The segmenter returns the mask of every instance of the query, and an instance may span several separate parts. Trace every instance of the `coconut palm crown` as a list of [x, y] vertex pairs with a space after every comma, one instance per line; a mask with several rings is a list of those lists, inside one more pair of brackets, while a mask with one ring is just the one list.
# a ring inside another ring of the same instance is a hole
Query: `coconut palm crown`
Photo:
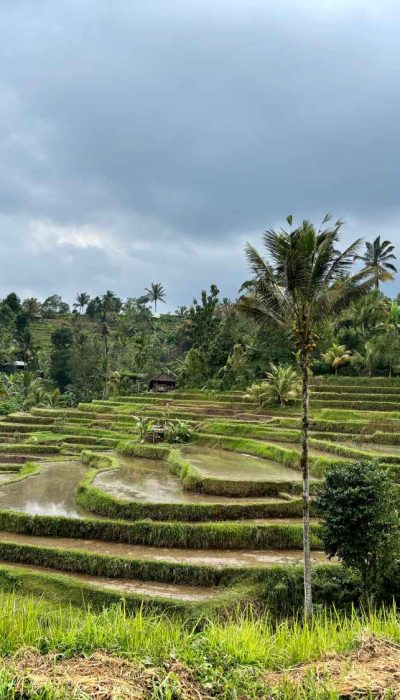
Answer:
[[303, 538], [304, 560], [304, 599], [306, 616], [310, 618], [312, 611], [310, 541], [310, 514], [308, 436], [308, 394], [310, 355], [318, 345], [320, 325], [336, 316], [370, 290], [374, 283], [374, 270], [369, 267], [351, 275], [350, 270], [361, 244], [361, 240], [357, 240], [342, 252], [338, 251], [342, 220], [330, 225], [331, 217], [327, 214], [318, 230], [308, 219], [293, 229], [292, 216], [286, 217], [290, 230], [266, 230], [263, 240], [268, 259], [264, 258], [252, 245], [246, 245], [246, 253], [253, 278], [242, 286], [243, 295], [239, 301], [239, 309], [262, 324], [273, 324], [292, 333], [300, 361], [302, 377], [302, 432], [300, 464], [303, 476]]
[[80, 313], [83, 313], [84, 308], [89, 304], [90, 298], [89, 294], [85, 292], [80, 292], [82, 293], [77, 293], [75, 302], [72, 306], [77, 309], [79, 308], [80, 309]]
[[144, 290], [148, 293], [149, 301], [154, 302], [154, 306], [155, 314], [157, 311], [157, 301], [165, 302], [166, 291], [161, 283], [151, 283], [151, 287]]
[[374, 269], [375, 275], [375, 288], [378, 289], [380, 280], [385, 281], [390, 281], [394, 279], [394, 273], [398, 272], [394, 264], [388, 261], [397, 259], [394, 253], [394, 245], [389, 241], [385, 241], [381, 242], [379, 235], [372, 243], [366, 242], [365, 254], [357, 256], [357, 259], [363, 262]]

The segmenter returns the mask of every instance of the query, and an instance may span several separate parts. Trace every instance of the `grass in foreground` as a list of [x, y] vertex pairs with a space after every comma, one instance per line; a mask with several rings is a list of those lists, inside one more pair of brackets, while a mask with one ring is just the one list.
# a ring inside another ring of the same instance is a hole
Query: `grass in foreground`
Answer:
[[[376, 613], [356, 613], [346, 616], [335, 613], [318, 613], [310, 626], [299, 621], [286, 619], [277, 624], [251, 610], [223, 619], [212, 619], [184, 624], [177, 619], [140, 613], [129, 617], [122, 605], [99, 613], [52, 605], [45, 601], [10, 593], [0, 595], [0, 698], [51, 700], [64, 697], [75, 698], [98, 697], [91, 694], [90, 685], [95, 677], [104, 684], [103, 698], [153, 698], [157, 700], [216, 697], [225, 699], [274, 697], [279, 698], [321, 697], [338, 698], [339, 694], [328, 687], [324, 696], [313, 677], [307, 676], [307, 691], [275, 674], [296, 665], [316, 661], [331, 653], [351, 653], [365, 637], [383, 638], [396, 644], [400, 643], [400, 619], [394, 608]], [[279, 691], [268, 687], [266, 678], [273, 671], [273, 683], [281, 686]], [[135, 689], [136, 694], [128, 695], [126, 683]], [[113, 677], [116, 684], [111, 693], [110, 686]]]

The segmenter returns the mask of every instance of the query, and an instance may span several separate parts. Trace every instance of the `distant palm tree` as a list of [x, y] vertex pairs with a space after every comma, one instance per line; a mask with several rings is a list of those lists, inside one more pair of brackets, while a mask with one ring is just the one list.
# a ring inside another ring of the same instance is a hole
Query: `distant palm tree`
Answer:
[[148, 292], [149, 300], [154, 303], [154, 308], [155, 314], [157, 311], [157, 301], [165, 302], [166, 291], [165, 290], [161, 283], [151, 283], [151, 287], [146, 289], [145, 291]]
[[179, 317], [179, 318], [183, 318], [188, 316], [189, 310], [187, 306], [179, 306], [175, 311], [175, 315]]
[[309, 400], [309, 371], [313, 352], [318, 344], [321, 324], [336, 317], [353, 302], [369, 291], [374, 282], [374, 270], [367, 268], [353, 275], [348, 274], [362, 241], [356, 241], [342, 253], [338, 251], [342, 221], [338, 221], [332, 226], [325, 226], [331, 218], [327, 214], [318, 230], [306, 219], [296, 228], [292, 229], [292, 216], [286, 217], [291, 230], [268, 230], [264, 235], [264, 243], [270, 261], [266, 260], [255, 248], [248, 244], [246, 251], [253, 277], [241, 287], [247, 294], [238, 301], [238, 308], [261, 324], [271, 324], [286, 330], [291, 329], [296, 348], [299, 353], [302, 378], [302, 432], [300, 465], [303, 477], [303, 540], [304, 562], [304, 606], [306, 619], [312, 615], [311, 561], [310, 552], [310, 521], [308, 408]]
[[361, 256], [357, 256], [357, 259], [363, 261], [366, 265], [374, 270], [374, 279], [375, 289], [379, 289], [379, 281], [390, 281], [394, 279], [394, 274], [392, 274], [397, 272], [395, 265], [387, 261], [397, 259], [394, 253], [394, 245], [392, 245], [390, 241], [383, 241], [382, 244], [379, 235], [372, 243], [366, 242], [366, 246], [365, 255]]
[[119, 313], [122, 307], [122, 302], [120, 298], [116, 296], [116, 294], [110, 290], [107, 290], [105, 294], [102, 296], [101, 301], [102, 313], [106, 316], [113, 313]]
[[78, 293], [76, 297], [76, 301], [73, 305], [74, 308], [78, 308], [80, 309], [80, 313], [82, 314], [84, 309], [88, 304], [90, 300], [90, 297], [88, 293], [82, 292], [83, 293]]

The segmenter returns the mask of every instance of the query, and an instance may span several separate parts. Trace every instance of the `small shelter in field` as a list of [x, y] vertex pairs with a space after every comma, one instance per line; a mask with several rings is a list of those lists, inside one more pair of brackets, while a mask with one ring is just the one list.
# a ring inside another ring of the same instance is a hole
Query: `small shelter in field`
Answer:
[[150, 379], [149, 386], [149, 390], [155, 392], [167, 392], [175, 389], [176, 385], [176, 379], [171, 375], [166, 373], [162, 373]]

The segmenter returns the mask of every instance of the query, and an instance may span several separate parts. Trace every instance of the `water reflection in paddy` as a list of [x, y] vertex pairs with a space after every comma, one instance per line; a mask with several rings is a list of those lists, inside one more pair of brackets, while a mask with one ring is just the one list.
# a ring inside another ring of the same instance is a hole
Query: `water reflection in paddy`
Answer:
[[67, 460], [69, 461], [42, 462], [40, 473], [31, 476], [19, 481], [0, 487], [0, 509], [13, 510], [28, 513], [32, 515], [59, 515], [71, 517], [82, 517], [89, 514], [76, 503], [74, 494], [78, 483], [82, 478], [87, 468], [79, 461]]
[[123, 500], [135, 500], [158, 503], [230, 503], [235, 504], [239, 503], [269, 502], [277, 499], [259, 498], [231, 498], [219, 496], [212, 496], [184, 491], [180, 479], [169, 471], [168, 465], [164, 462], [154, 460], [135, 458], [117, 455], [121, 465], [118, 469], [101, 472], [95, 477], [94, 485]]

